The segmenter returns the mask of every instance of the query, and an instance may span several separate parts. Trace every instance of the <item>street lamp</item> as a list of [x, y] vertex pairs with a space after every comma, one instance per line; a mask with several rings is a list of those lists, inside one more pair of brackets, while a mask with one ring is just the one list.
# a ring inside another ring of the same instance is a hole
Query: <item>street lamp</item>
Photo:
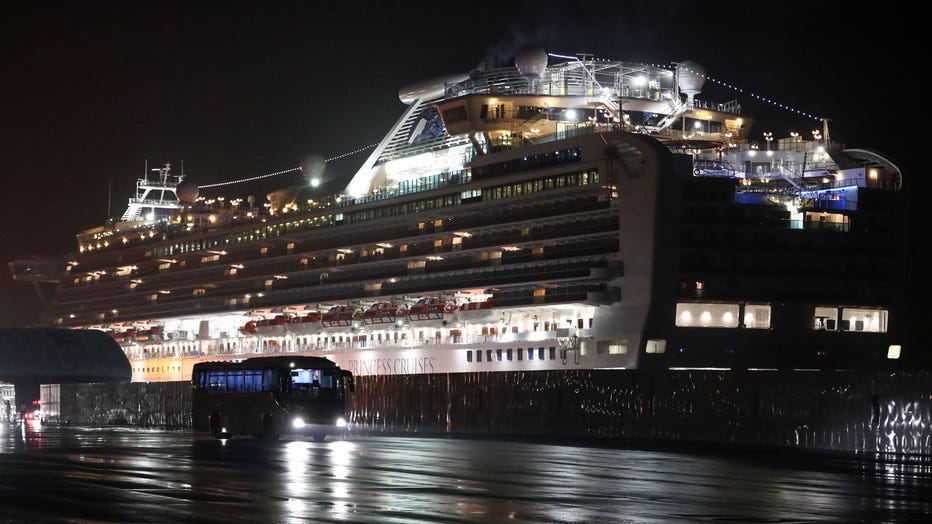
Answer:
[[817, 130], [813, 130], [812, 133], [814, 140], [819, 141], [822, 139], [821, 131]]
[[763, 132], [764, 139], [766, 140], [767, 144], [767, 149], [769, 152], [770, 148], [770, 144], [773, 140], [773, 136], [771, 132]]

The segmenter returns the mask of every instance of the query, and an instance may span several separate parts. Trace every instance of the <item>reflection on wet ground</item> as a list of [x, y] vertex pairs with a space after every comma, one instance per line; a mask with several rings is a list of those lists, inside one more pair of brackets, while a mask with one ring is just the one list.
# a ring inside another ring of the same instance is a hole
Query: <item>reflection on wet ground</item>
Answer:
[[122, 428], [40, 427], [0, 426], [0, 521], [13, 522], [501, 522], [580, 523], [603, 522], [797, 522], [801, 521], [902, 522], [925, 518], [932, 510], [932, 461], [766, 451], [645, 449], [572, 442], [370, 436], [351, 434], [319, 444], [310, 440], [254, 441], [250, 439], [219, 441], [196, 438], [188, 431]]

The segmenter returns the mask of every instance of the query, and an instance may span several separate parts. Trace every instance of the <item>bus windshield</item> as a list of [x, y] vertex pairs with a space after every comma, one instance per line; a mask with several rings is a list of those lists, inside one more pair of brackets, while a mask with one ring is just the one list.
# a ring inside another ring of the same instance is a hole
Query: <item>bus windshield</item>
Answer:
[[241, 361], [206, 362], [195, 364], [192, 375], [192, 425], [195, 432], [206, 432], [216, 438], [226, 438], [241, 434], [277, 439], [280, 434], [312, 435], [316, 440], [323, 440], [327, 435], [345, 427], [346, 395], [354, 389], [353, 375], [328, 359], [320, 357], [289, 357], [274, 356], [252, 358]]

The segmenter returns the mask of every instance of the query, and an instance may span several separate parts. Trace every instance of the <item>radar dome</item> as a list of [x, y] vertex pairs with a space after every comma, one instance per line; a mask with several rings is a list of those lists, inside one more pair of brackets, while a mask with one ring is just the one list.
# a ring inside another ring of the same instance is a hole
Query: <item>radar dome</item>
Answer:
[[547, 53], [541, 47], [535, 46], [524, 46], [515, 54], [515, 65], [520, 75], [526, 77], [541, 77], [546, 70], [548, 59]]
[[679, 63], [677, 67], [677, 82], [680, 89], [684, 91], [700, 92], [706, 80], [706, 72], [703, 66], [695, 62], [687, 60]]
[[185, 205], [193, 205], [199, 196], [199, 189], [197, 185], [188, 181], [183, 181], [177, 185], [175, 191], [179, 202]]

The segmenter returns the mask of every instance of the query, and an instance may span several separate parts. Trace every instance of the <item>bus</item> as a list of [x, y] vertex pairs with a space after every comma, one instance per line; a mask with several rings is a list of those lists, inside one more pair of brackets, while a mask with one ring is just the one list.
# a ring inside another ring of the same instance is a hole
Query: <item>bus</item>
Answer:
[[276, 440], [283, 434], [310, 436], [321, 442], [328, 435], [346, 428], [345, 410], [348, 392], [354, 391], [354, 379], [351, 372], [340, 368], [332, 361], [323, 357], [301, 356], [268, 356], [250, 358], [238, 361], [216, 361], [195, 363], [192, 373], [192, 428], [195, 433], [207, 433], [212, 437], [220, 439], [243, 435]]

